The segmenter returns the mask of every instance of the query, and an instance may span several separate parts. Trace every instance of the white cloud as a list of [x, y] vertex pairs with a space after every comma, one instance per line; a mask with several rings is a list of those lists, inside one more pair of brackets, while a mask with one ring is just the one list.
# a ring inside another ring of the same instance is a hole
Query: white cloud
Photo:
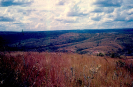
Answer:
[[76, 22], [76, 18], [70, 17], [56, 17], [55, 20], [61, 22], [68, 23], [72, 23]]
[[130, 15], [133, 14], [133, 7], [132, 9], [130, 9], [126, 12]]
[[133, 27], [132, 23], [133, 21], [133, 4], [132, 0], [109, 0], [111, 1], [105, 0], [55, 0], [6, 0], [1, 0], [0, 3], [0, 31], [3, 30], [15, 30], [21, 31], [22, 29], [25, 30], [48, 30], [75, 29], [83, 29], [106, 28]]

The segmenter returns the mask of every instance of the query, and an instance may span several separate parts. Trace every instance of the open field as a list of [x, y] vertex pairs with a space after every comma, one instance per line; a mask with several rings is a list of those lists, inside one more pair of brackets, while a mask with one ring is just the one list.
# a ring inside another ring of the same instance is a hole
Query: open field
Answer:
[[120, 87], [129, 87], [133, 86], [133, 63], [132, 59], [125, 59], [127, 60], [120, 59], [116, 59], [108, 57], [90, 56], [86, 54], [82, 55], [73, 53], [70, 53], [50, 52], [51, 53], [45, 52], [40, 53], [36, 52], [17, 52], [5, 53], [1, 52], [0, 55], [0, 67], [1, 65], [0, 71], [0, 75], [1, 87], [17, 86], [22, 87], [32, 86], [39, 87], [39, 86], [44, 87], [91, 87]]

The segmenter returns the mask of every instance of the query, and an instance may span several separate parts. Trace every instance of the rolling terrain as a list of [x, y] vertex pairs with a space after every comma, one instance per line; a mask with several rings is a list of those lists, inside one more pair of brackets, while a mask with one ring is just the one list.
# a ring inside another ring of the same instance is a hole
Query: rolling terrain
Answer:
[[133, 29], [106, 29], [104, 30], [80, 30], [46, 31], [28, 32], [30, 31], [18, 32], [0, 32], [0, 87], [132, 87], [133, 85]]
[[112, 30], [81, 30], [55, 31], [36, 32], [1, 32], [0, 34], [1, 42], [1, 52], [2, 50], [9, 51], [28, 51], [45, 52], [70, 52], [82, 54], [86, 54], [95, 55], [99, 53], [101, 53], [105, 55], [109, 55], [113, 53], [113, 55], [118, 56], [122, 55], [131, 56], [133, 55], [133, 30], [131, 29], [116, 29]]

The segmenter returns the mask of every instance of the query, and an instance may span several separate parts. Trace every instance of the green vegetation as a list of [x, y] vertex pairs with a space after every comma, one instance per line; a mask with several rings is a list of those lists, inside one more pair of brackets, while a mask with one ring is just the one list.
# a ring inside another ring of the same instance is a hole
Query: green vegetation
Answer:
[[98, 53], [97, 56], [99, 56], [103, 57], [105, 55], [102, 53]]
[[109, 52], [109, 56], [112, 58], [120, 58], [120, 54], [116, 53], [112, 53], [114, 52], [110, 53]]

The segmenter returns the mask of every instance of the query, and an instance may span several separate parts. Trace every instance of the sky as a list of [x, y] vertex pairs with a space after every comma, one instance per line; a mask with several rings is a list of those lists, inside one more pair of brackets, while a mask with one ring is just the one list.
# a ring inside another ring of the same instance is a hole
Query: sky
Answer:
[[131, 0], [0, 0], [0, 31], [39, 31], [58, 30], [62, 30], [81, 29], [105, 29], [124, 28], [133, 28], [133, 1]]

